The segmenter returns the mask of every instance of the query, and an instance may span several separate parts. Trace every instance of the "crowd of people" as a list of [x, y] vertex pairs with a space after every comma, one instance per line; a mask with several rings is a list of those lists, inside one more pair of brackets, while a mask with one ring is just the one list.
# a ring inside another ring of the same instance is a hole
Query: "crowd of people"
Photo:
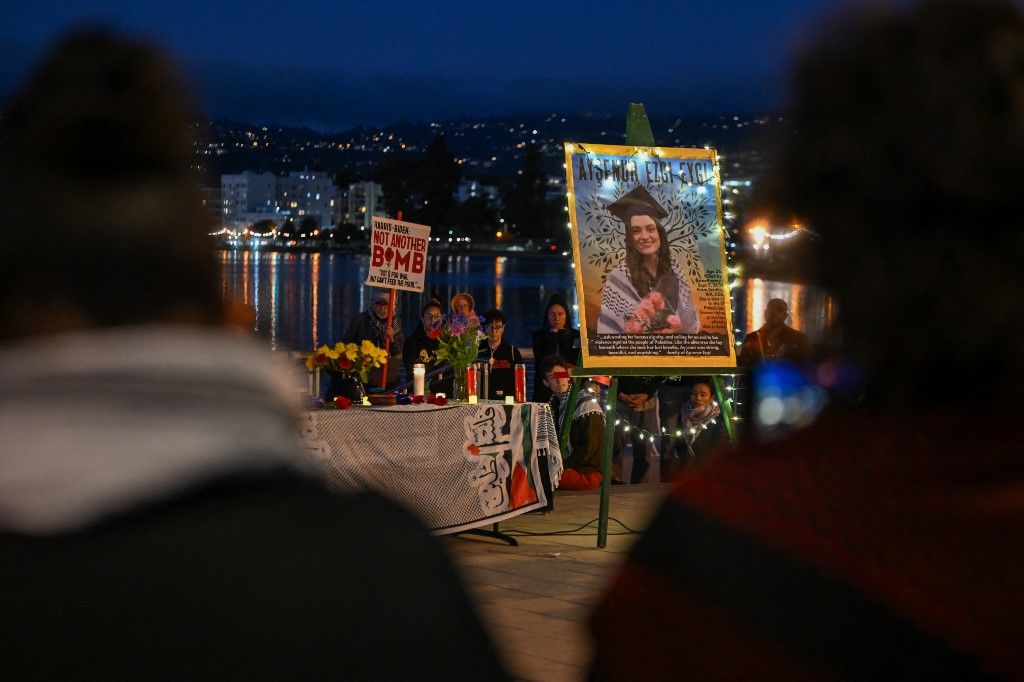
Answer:
[[[163, 53], [147, 44], [98, 30], [65, 37], [0, 116], [0, 196], [12, 225], [47, 224], [0, 243], [0, 442], [4, 443], [0, 473], [0, 670], [10, 679], [351, 677], [362, 679], [508, 678], [447, 556], [412, 514], [375, 493], [338, 496], [307, 471], [295, 444], [294, 388], [258, 345], [230, 330], [241, 316], [220, 305], [206, 217], [189, 165], [195, 128], [187, 90]], [[1024, 209], [1018, 171], [1024, 160], [1024, 14], [1013, 2], [937, 0], [853, 21], [811, 47], [797, 69], [791, 116], [799, 135], [778, 151], [779, 200], [800, 209], [822, 235], [817, 274], [842, 306], [842, 362], [856, 366], [862, 386], [793, 438], [723, 450], [721, 407], [707, 378], [681, 380], [690, 397], [668, 411], [681, 434], [664, 453], [680, 476], [592, 615], [591, 679], [1023, 679], [1024, 606], [1022, 461], [1015, 441], [1024, 355], [1004, 323], [1024, 311], [1019, 262], [1024, 246], [1017, 222]], [[563, 488], [597, 486], [605, 416], [592, 383], [570, 414], [568, 388], [579, 339], [564, 298], [552, 297], [532, 341], [538, 365], [532, 399], [550, 401], [558, 426], [569, 430]], [[394, 302], [382, 295], [352, 321], [344, 339], [386, 345], [394, 361], [378, 379], [394, 385], [400, 367], [434, 346], [446, 306], [430, 299], [408, 337], [388, 316]], [[805, 361], [812, 352], [803, 334], [787, 325], [788, 303], [775, 299], [739, 353], [740, 362]], [[523, 353], [503, 339], [509, 320], [497, 309], [477, 316], [472, 296], [460, 292], [446, 308], [486, 330], [479, 352], [494, 370], [493, 396], [508, 393], [507, 370]], [[664, 377], [625, 377], [619, 382], [617, 419], [639, 431], [658, 432]], [[659, 227], [629, 208], [640, 274], [650, 290], [678, 290], [672, 266], [656, 259]], [[633, 449], [632, 482], [645, 480], [651, 444], [623, 431], [618, 453]], [[988, 368], [983, 397], [949, 390], [950, 378], [971, 376]], [[891, 228], [882, 239], [867, 231], [881, 216]], [[442, 370], [431, 387], [452, 381]]]
[[[671, 482], [688, 464], [694, 464], [728, 442], [718, 400], [709, 377], [623, 376], [618, 383], [616, 418], [621, 428], [615, 429], [612, 483]], [[452, 393], [454, 369], [436, 360], [440, 332], [452, 319], [463, 319], [480, 329], [478, 362], [486, 364], [488, 375], [486, 399], [501, 400], [514, 394], [514, 367], [526, 364], [521, 350], [505, 338], [510, 321], [499, 308], [478, 315], [472, 294], [460, 292], [451, 297], [447, 305], [432, 297], [421, 308], [420, 319], [408, 334], [402, 333], [386, 290], [373, 294], [371, 306], [351, 319], [342, 341], [359, 343], [366, 339], [390, 351], [385, 388], [389, 390], [409, 385], [415, 363], [424, 363], [430, 393]], [[545, 307], [540, 327], [532, 333], [532, 355], [535, 372], [529, 401], [551, 403], [556, 415], [565, 405], [558, 403], [569, 394], [552, 388], [561, 383], [552, 379], [544, 368], [553, 361], [566, 373], [578, 363], [580, 332], [571, 323], [570, 307], [562, 295], [552, 294]], [[768, 361], [802, 362], [811, 358], [812, 349], [805, 334], [787, 325], [788, 305], [784, 299], [771, 299], [763, 312], [764, 325], [746, 335], [738, 354], [739, 364], [748, 365]], [[588, 429], [592, 443], [584, 449], [600, 453], [604, 440], [603, 428]], [[606, 401], [605, 383], [584, 382], [583, 389]], [[596, 466], [587, 471], [588, 488], [600, 485], [601, 476]], [[379, 386], [382, 368], [371, 372], [371, 386]], [[649, 473], [654, 461], [660, 462], [659, 470]], [[578, 479], [573, 487], [584, 485]], [[653, 442], [650, 434], [659, 434]]]

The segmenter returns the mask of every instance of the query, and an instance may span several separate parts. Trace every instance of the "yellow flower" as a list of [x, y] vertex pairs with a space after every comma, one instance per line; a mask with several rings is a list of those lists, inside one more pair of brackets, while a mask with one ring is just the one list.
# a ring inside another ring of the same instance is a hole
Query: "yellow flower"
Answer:
[[376, 346], [370, 341], [367, 339], [363, 339], [360, 349], [361, 353], [365, 355], [372, 355], [376, 349]]
[[344, 346], [344, 352], [346, 357], [351, 361], [355, 361], [359, 356], [359, 347], [354, 343], [349, 343]]

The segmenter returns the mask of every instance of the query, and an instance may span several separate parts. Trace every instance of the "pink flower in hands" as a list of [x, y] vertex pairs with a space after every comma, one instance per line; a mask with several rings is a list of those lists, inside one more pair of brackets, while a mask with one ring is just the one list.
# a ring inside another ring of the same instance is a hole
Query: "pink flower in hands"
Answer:
[[658, 291], [651, 291], [646, 298], [650, 301], [653, 306], [655, 311], [660, 310], [665, 307], [665, 303], [662, 294]]
[[644, 329], [644, 324], [639, 320], [633, 317], [631, 317], [626, 319], [625, 324], [625, 330], [627, 334], [636, 334], [643, 333]]
[[645, 323], [649, 324], [656, 314], [656, 309], [650, 299], [645, 297], [639, 304], [636, 309], [636, 316]]
[[681, 320], [678, 315], [669, 315], [666, 319], [666, 323], [668, 326], [664, 331], [664, 333], [670, 333], [677, 334], [682, 333], [683, 327]]

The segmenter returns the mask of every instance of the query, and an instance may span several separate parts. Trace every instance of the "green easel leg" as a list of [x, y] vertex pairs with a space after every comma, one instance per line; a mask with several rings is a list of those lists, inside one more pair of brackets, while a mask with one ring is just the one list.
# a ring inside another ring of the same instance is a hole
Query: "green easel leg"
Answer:
[[612, 375], [609, 387], [608, 398], [608, 409], [605, 416], [605, 441], [601, 467], [602, 477], [600, 492], [597, 547], [604, 548], [607, 542], [611, 474], [614, 443], [617, 388], [618, 378]]

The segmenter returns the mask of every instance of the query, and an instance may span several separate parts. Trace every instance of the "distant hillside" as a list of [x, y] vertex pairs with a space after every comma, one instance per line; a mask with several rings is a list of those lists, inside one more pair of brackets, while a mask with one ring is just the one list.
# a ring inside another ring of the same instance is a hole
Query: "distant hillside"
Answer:
[[[512, 177], [521, 166], [525, 146], [532, 141], [540, 146], [548, 175], [562, 175], [563, 141], [621, 144], [624, 140], [624, 118], [550, 114], [525, 114], [499, 118], [459, 119], [431, 122], [402, 122], [375, 128], [361, 127], [331, 133], [273, 125], [261, 126], [226, 120], [210, 121], [202, 132], [208, 142], [197, 149], [198, 163], [211, 175], [249, 170], [264, 170], [280, 173], [307, 168], [331, 172], [342, 182], [372, 177], [380, 161], [388, 155], [420, 155], [428, 143], [439, 133], [444, 133], [447, 147], [461, 161], [463, 177], [497, 182]], [[761, 172], [767, 140], [785, 127], [781, 119], [765, 114], [731, 114], [717, 116], [656, 118], [651, 121], [656, 143], [665, 146], [713, 146], [724, 155], [723, 176], [750, 177]]]

